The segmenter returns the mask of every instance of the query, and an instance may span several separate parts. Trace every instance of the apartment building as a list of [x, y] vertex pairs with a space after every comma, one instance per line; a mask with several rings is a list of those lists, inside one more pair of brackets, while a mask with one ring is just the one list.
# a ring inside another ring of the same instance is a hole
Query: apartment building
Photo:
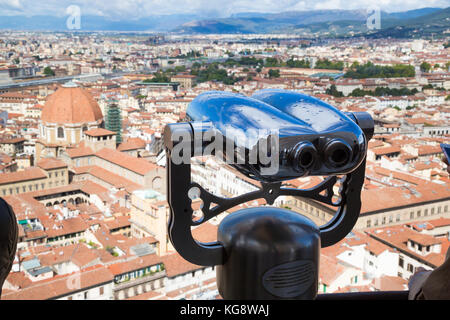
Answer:
[[44, 159], [37, 163], [36, 167], [26, 168], [22, 171], [6, 173], [0, 175], [0, 195], [4, 196], [11, 195], [15, 195], [27, 192], [49, 189], [54, 187], [63, 186], [68, 184], [68, 168], [66, 164], [58, 159]]

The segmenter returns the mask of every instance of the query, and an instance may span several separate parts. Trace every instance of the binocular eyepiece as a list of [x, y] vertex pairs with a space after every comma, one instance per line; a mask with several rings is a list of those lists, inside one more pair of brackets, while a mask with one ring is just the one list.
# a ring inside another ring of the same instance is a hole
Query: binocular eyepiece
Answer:
[[[331, 169], [338, 169], [346, 166], [353, 157], [353, 152], [351, 147], [348, 143], [341, 139], [330, 139], [325, 145], [322, 152], [324, 164]], [[297, 172], [307, 172], [316, 165], [320, 159], [318, 151], [314, 145], [314, 144], [308, 141], [301, 141], [289, 152], [289, 159], [292, 166]]]
[[310, 142], [301, 141], [295, 146], [289, 154], [292, 167], [299, 172], [305, 171], [312, 167], [316, 163], [318, 156], [317, 151], [314, 145]]

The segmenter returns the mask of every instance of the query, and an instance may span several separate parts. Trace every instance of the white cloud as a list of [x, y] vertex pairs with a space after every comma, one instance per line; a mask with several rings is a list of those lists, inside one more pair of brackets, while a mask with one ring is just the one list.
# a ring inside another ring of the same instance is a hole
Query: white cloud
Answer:
[[[243, 12], [279, 12], [297, 10], [330, 9], [367, 9], [375, 1], [341, 0], [225, 0], [106, 0], [47, 0], [43, 1], [29, 0], [0, 0], [0, 9], [16, 11], [20, 11], [28, 15], [64, 15], [67, 7], [71, 5], [76, 5], [80, 7], [83, 14], [105, 15], [114, 18], [121, 19], [125, 18], [132, 19], [154, 15], [175, 14], [200, 14], [204, 17], [226, 17], [234, 13]], [[421, 0], [377, 0], [376, 4], [383, 10], [391, 12], [396, 11], [402, 11], [424, 7], [445, 7], [449, 5], [448, 0], [429, 0], [425, 3]]]

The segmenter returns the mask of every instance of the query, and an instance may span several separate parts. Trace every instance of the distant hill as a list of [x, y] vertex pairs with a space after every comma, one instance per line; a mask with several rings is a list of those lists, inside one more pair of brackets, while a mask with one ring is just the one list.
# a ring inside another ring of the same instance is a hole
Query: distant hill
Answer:
[[[407, 28], [428, 34], [433, 30], [443, 31], [450, 26], [448, 9], [432, 8], [423, 8], [408, 11], [391, 13], [381, 12], [381, 30], [369, 31], [366, 24], [367, 16], [366, 10], [322, 10], [286, 12], [274, 14], [252, 13], [235, 14], [229, 18], [217, 19], [205, 21], [201, 20], [188, 22], [172, 30], [176, 32], [183, 33], [198, 33], [202, 34], [215, 33], [295, 33], [303, 35], [324, 36], [340, 36], [345, 37], [366, 34], [373, 36], [389, 36], [389, 31], [401, 37], [403, 33], [394, 28], [398, 27], [402, 30]], [[431, 23], [433, 28], [425, 27]]]
[[272, 14], [258, 14], [254, 13], [240, 14], [236, 14], [229, 18], [215, 19], [208, 20], [207, 22], [200, 20], [187, 23], [173, 29], [174, 32], [189, 33], [211, 33], [210, 30], [217, 31], [214, 33], [227, 33], [231, 30], [235, 33], [270, 33], [287, 31], [291, 31], [294, 26], [299, 24], [304, 25], [319, 23], [332, 22], [342, 20], [348, 20], [365, 21], [366, 17], [365, 10], [315, 10], [311, 11], [297, 11]]
[[[431, 35], [442, 36], [446, 30], [450, 29], [450, 7], [445, 9], [435, 8], [425, 8], [393, 13], [381, 12], [381, 30], [368, 30], [366, 25], [367, 15], [366, 10], [316, 10], [273, 13], [248, 12], [236, 13], [227, 18], [213, 19], [205, 19], [201, 16], [193, 14], [186, 14], [151, 16], [139, 19], [128, 19], [116, 20], [101, 16], [85, 15], [81, 17], [81, 31], [130, 31], [169, 32], [191, 34], [240, 34], [263, 33], [287, 33], [296, 34], [307, 37], [350, 37], [354, 36], [383, 37], [409, 37]], [[67, 17], [43, 16], [21, 16], [0, 16], [0, 29], [54, 31], [68, 31], [66, 24]]]
[[382, 29], [367, 34], [366, 36], [382, 38], [389, 36], [395, 38], [412, 38], [428, 36], [440, 37], [449, 36], [450, 34], [450, 7], [439, 10], [420, 16], [394, 21], [396, 20], [389, 20], [382, 24]]

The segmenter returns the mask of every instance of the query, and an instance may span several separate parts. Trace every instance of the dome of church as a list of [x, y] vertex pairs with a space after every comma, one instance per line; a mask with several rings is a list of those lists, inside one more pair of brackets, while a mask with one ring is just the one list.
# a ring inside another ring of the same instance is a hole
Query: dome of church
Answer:
[[47, 100], [42, 111], [41, 120], [48, 123], [66, 124], [85, 123], [89, 123], [96, 122], [103, 119], [102, 112], [98, 104], [87, 90], [79, 87], [76, 84], [69, 82], [50, 95]]

